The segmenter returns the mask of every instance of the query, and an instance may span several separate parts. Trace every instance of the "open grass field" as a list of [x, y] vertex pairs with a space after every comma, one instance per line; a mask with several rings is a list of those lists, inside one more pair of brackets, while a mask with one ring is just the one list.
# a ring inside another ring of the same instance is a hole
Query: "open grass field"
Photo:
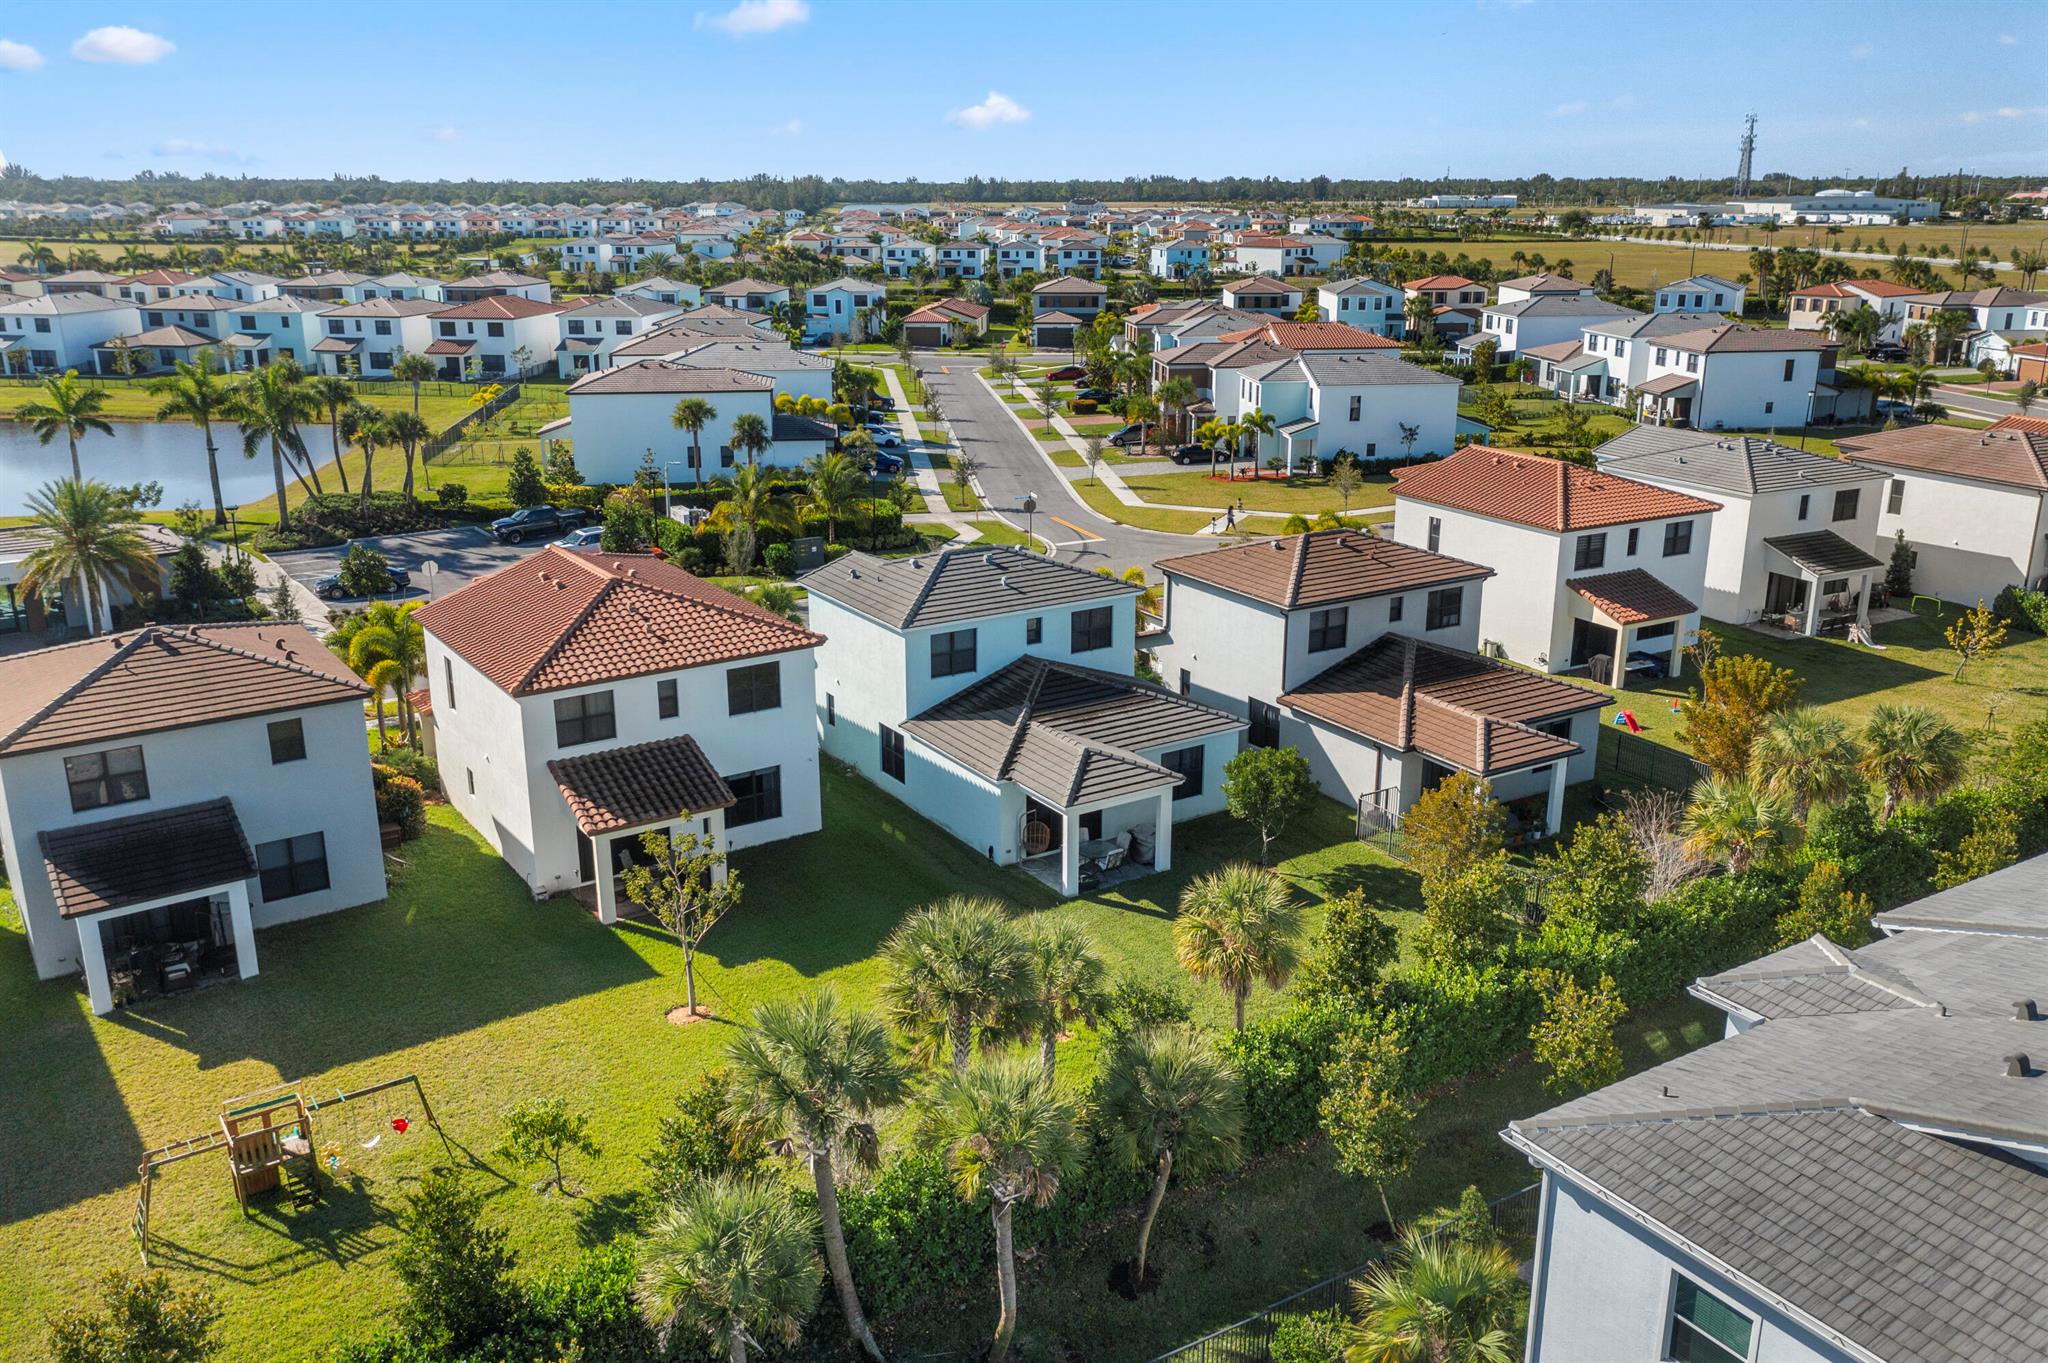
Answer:
[[[162, 399], [149, 390], [149, 379], [106, 378], [92, 381], [109, 395], [100, 415], [111, 421], [154, 421]], [[420, 411], [423, 418], [437, 430], [446, 427], [468, 410], [467, 394], [452, 385], [435, 384], [423, 388]], [[12, 420], [21, 407], [42, 400], [41, 385], [9, 381], [0, 385], [0, 419]], [[365, 402], [387, 410], [411, 410], [410, 390], [400, 392], [400, 385], [378, 385], [362, 397]], [[236, 438], [231, 425], [217, 428], [217, 437], [224, 441]], [[318, 450], [320, 441], [311, 442]]]
[[[1283, 479], [1268, 478], [1230, 480], [1200, 472], [1126, 475], [1123, 480], [1131, 490], [1146, 501], [1222, 509], [1241, 504], [1245, 510], [1303, 514], [1312, 517], [1326, 511], [1344, 513], [1348, 509], [1325, 477], [1301, 474]], [[1393, 505], [1393, 477], [1382, 474], [1367, 474], [1350, 499], [1348, 511], [1353, 513]]]
[[[1656, 243], [1536, 236], [1523, 238], [1502, 236], [1475, 239], [1468, 242], [1390, 239], [1376, 244], [1404, 246], [1455, 257], [1461, 250], [1475, 260], [1490, 260], [1500, 269], [1511, 271], [1521, 268], [1512, 259], [1518, 251], [1526, 257], [1540, 255], [1551, 270], [1562, 260], [1571, 260], [1573, 277], [1589, 281], [1597, 270], [1612, 268], [1617, 284], [1646, 289], [1699, 273], [1715, 273], [1731, 279], [1750, 272], [1748, 245], [1739, 250], [1720, 250], [1680, 242]], [[1806, 229], [1787, 229], [1771, 247], [1805, 246]], [[1882, 260], [1850, 260], [1858, 273], [1867, 268], [1884, 269]], [[1952, 269], [1936, 266], [1953, 287], [1957, 277]], [[1848, 249], [1846, 236], [1826, 249]], [[1895, 249], [1899, 239], [1895, 232], [1886, 238]], [[1865, 240], [1875, 241], [1875, 228]], [[2002, 248], [2001, 259], [2011, 253]]]

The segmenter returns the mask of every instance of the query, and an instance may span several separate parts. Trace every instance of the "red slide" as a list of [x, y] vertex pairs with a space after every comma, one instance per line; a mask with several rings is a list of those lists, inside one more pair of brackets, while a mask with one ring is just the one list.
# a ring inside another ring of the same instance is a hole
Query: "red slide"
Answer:
[[1632, 734], [1640, 734], [1642, 729], [1632, 711], [1624, 710], [1619, 712], [1618, 716]]

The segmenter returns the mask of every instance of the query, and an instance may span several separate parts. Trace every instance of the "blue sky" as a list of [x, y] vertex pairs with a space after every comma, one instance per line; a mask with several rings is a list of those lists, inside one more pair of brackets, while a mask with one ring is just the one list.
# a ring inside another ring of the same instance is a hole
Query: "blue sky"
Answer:
[[1202, 175], [1732, 174], [1743, 113], [1760, 114], [1758, 169], [1851, 177], [1914, 171], [2048, 172], [2048, 2], [1976, 0], [1965, 9], [1881, 0], [1656, 0], [1452, 0], [1375, 3], [995, 0], [710, 0], [706, 5], [446, 0], [100, 5], [7, 0], [0, 16], [0, 154], [43, 172], [127, 176], [141, 169], [434, 178], [719, 177], [757, 172], [892, 177]]

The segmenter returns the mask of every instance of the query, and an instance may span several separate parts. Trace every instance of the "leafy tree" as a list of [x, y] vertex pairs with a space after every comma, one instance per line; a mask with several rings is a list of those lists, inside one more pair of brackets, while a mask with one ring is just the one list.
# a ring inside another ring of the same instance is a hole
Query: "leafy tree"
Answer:
[[1343, 510], [1348, 514], [1349, 503], [1357, 494], [1363, 483], [1363, 475], [1354, 456], [1348, 452], [1338, 454], [1333, 463], [1329, 479], [1330, 488], [1338, 493]]
[[87, 633], [98, 634], [103, 619], [112, 620], [114, 589], [124, 587], [137, 596], [155, 589], [159, 577], [154, 552], [133, 528], [142, 518], [127, 499], [98, 480], [65, 479], [47, 484], [25, 500], [33, 524], [43, 541], [25, 557], [18, 591], [25, 598], [78, 583], [83, 590]]
[[387, 557], [362, 543], [350, 544], [343, 556], [338, 573], [343, 591], [352, 596], [374, 596], [383, 594], [391, 589], [392, 581]]
[[[220, 526], [228, 523], [220, 479], [217, 447], [213, 430], [214, 420], [226, 418], [232, 407], [232, 391], [212, 364], [210, 351], [202, 351], [197, 362], [174, 360], [174, 374], [151, 383], [150, 391], [162, 399], [155, 413], [157, 420], [187, 419], [200, 430], [205, 448], [214, 513], [213, 525]], [[337, 436], [336, 459], [339, 466], [339, 448]]]
[[1255, 826], [1261, 838], [1260, 863], [1264, 864], [1270, 859], [1270, 848], [1289, 823], [1312, 808], [1319, 793], [1308, 761], [1293, 747], [1279, 748], [1248, 747], [1226, 763], [1222, 789], [1230, 814]]
[[570, 1112], [566, 1098], [555, 1096], [527, 1100], [508, 1109], [505, 1115], [505, 1132], [496, 1154], [522, 1166], [545, 1166], [548, 1174], [534, 1188], [542, 1193], [550, 1189], [571, 1195], [562, 1167], [562, 1158], [572, 1153], [595, 1159], [601, 1148], [590, 1131], [588, 1115]]
[[1530, 971], [1530, 980], [1542, 1002], [1542, 1016], [1530, 1033], [1534, 1059], [1549, 1068], [1544, 1083], [1555, 1093], [1584, 1092], [1610, 1084], [1621, 1075], [1622, 1059], [1614, 1028], [1627, 1011], [1612, 976], [1603, 975], [1594, 989], [1587, 989], [1568, 973], [1547, 967]]
[[1103, 461], [1107, 446], [1106, 440], [1098, 434], [1090, 434], [1084, 442], [1084, 459], [1090, 474], [1091, 486], [1098, 481], [1100, 465]]
[[1300, 926], [1299, 912], [1287, 881], [1266, 867], [1238, 861], [1194, 880], [1183, 890], [1172, 932], [1176, 960], [1193, 979], [1219, 985], [1233, 1001], [1235, 1030], [1243, 1031], [1245, 1006], [1255, 983], [1264, 982], [1269, 989], [1281, 989], [1298, 962], [1294, 941]]
[[1952, 679], [1959, 681], [1966, 666], [1974, 660], [1991, 655], [2004, 643], [2008, 627], [2007, 622], [1990, 611], [1981, 598], [1975, 607], [1966, 611], [1946, 632], [1945, 637], [1950, 647], [1959, 657]]
[[1682, 821], [1689, 851], [1696, 856], [1721, 862], [1733, 873], [1741, 874], [1760, 862], [1774, 862], [1797, 840], [1800, 830], [1790, 797], [1745, 778], [1724, 779], [1716, 776], [1696, 786]]
[[1473, 383], [1487, 385], [1493, 383], [1493, 373], [1499, 350], [1498, 342], [1489, 338], [1479, 341], [1472, 350]]
[[699, 946], [712, 927], [741, 902], [743, 888], [738, 874], [728, 867], [726, 856], [714, 837], [685, 829], [674, 836], [657, 831], [641, 835], [642, 858], [625, 869], [624, 885], [628, 898], [648, 909], [676, 938], [684, 953], [687, 1017], [699, 1015], [693, 970]]
[[929, 1065], [948, 1052], [955, 1073], [968, 1069], [976, 1033], [999, 1034], [1014, 1026], [1031, 984], [1029, 953], [1004, 904], [992, 899], [956, 895], [913, 912], [883, 944], [880, 954], [884, 977], [880, 994], [889, 1020], [913, 1040], [913, 1055]]
[[1513, 865], [1505, 851], [1497, 851], [1451, 875], [1423, 881], [1424, 907], [1421, 944], [1430, 956], [1453, 961], [1476, 962], [1490, 957], [1512, 936], [1527, 903], [1528, 891], [1523, 875]]
[[1951, 888], [2011, 865], [2018, 859], [2020, 820], [2019, 811], [2003, 806], [1991, 809], [1982, 815], [1971, 832], [1963, 837], [1953, 853], [1937, 851], [1935, 855], [1937, 866], [1934, 882], [1936, 890]]
[[1874, 707], [1863, 731], [1862, 769], [1866, 777], [1878, 785], [1883, 795], [1879, 822], [1888, 821], [1904, 800], [1929, 801], [1959, 782], [1966, 769], [1967, 740], [1960, 732], [1926, 707], [1887, 702]]
[[1649, 892], [1652, 862], [1621, 813], [1608, 813], [1578, 826], [1569, 842], [1538, 861], [1537, 868], [1545, 887], [1545, 921], [1583, 923], [1598, 931], [1620, 931], [1638, 919]]
[[1873, 907], [1867, 895], [1855, 893], [1847, 887], [1845, 871], [1839, 862], [1829, 859], [1814, 862], [1803, 879], [1795, 906], [1777, 919], [1778, 948], [1790, 946], [1820, 934], [1849, 949], [1867, 945], [1871, 942]]
[[221, 1346], [212, 1333], [222, 1314], [215, 1297], [203, 1288], [178, 1289], [162, 1270], [138, 1272], [114, 1269], [99, 1277], [99, 1305], [69, 1307], [48, 1319], [47, 1346], [51, 1363], [202, 1363], [218, 1355]]
[[872, 1115], [902, 1099], [906, 1081], [883, 1025], [868, 1015], [841, 1009], [834, 992], [821, 986], [795, 999], [767, 1003], [756, 1009], [752, 1027], [733, 1041], [728, 1051], [734, 1079], [730, 1112], [741, 1123], [780, 1133], [774, 1149], [806, 1160], [816, 1193], [827, 1260], [850, 1336], [875, 1360], [883, 1356], [866, 1321], [848, 1262], [836, 1188], [836, 1170], [841, 1162], [872, 1166], [879, 1155], [879, 1140]]
[[68, 438], [72, 481], [83, 481], [77, 442], [85, 435], [96, 432], [112, 437], [114, 428], [101, 414], [108, 398], [105, 390], [82, 383], [77, 371], [71, 368], [60, 375], [46, 375], [42, 380], [41, 397], [23, 404], [16, 410], [15, 419], [34, 430], [40, 444], [49, 445], [60, 432]]
[[1800, 706], [1772, 713], [1753, 747], [1753, 779], [1791, 799], [1796, 816], [1803, 820], [1814, 806], [1837, 803], [1863, 787], [1858, 765], [1862, 753], [1843, 721], [1812, 706]]
[[514, 505], [522, 508], [545, 504], [549, 496], [539, 468], [531, 451], [522, 447], [515, 450], [509, 468], [507, 494]]
[[1038, 1206], [1050, 1205], [1078, 1158], [1071, 1108], [1041, 1081], [1039, 1067], [1026, 1057], [1013, 1055], [984, 1061], [970, 1069], [944, 1075], [935, 1096], [936, 1125], [946, 1147], [955, 1185], [963, 1198], [973, 1202], [987, 1191], [996, 1244], [999, 1315], [989, 1356], [991, 1363], [1002, 1363], [1009, 1357], [1018, 1318], [1018, 1297], [1012, 1220], [1016, 1205], [1027, 1200]]
[[[1678, 706], [1684, 725], [1678, 736], [1713, 775], [1726, 781], [1744, 780], [1752, 769], [1754, 748], [1771, 715], [1795, 703], [1803, 680], [1794, 672], [1752, 655], [1714, 656], [1699, 668], [1699, 682]], [[1711, 654], [1716, 645], [1709, 631], [1702, 630], [1701, 652]]]
[[1468, 773], [1458, 772], [1422, 794], [1402, 817], [1401, 825], [1408, 863], [1425, 882], [1454, 876], [1505, 847], [1506, 814], [1503, 806], [1493, 797], [1490, 782]]
[[1373, 1267], [1355, 1289], [1356, 1324], [1351, 1328], [1346, 1363], [1513, 1363], [1520, 1353], [1512, 1332], [1522, 1291], [1515, 1254], [1499, 1244], [1472, 1245], [1447, 1236], [1429, 1236], [1412, 1227], [1390, 1261]]
[[692, 1185], [657, 1217], [641, 1244], [637, 1295], [664, 1351], [676, 1348], [678, 1331], [707, 1341], [732, 1363], [795, 1344], [815, 1302], [822, 1274], [815, 1248], [819, 1217], [796, 1203], [786, 1188], [764, 1181], [722, 1176]]
[[303, 623], [303, 612], [288, 577], [280, 577], [269, 598], [269, 610], [272, 617], [282, 623], [293, 624]]
[[645, 495], [636, 487], [615, 490], [606, 497], [602, 509], [600, 548], [605, 553], [643, 553], [653, 541], [656, 520], [645, 499]]
[[649, 1173], [651, 1194], [661, 1204], [673, 1202], [693, 1182], [727, 1174], [744, 1175], [754, 1173], [769, 1153], [759, 1126], [731, 1068], [720, 1066], [700, 1072], [685, 1084], [671, 1111], [659, 1119], [655, 1146], [641, 1158]]
[[1244, 1115], [1241, 1087], [1232, 1066], [1192, 1027], [1143, 1031], [1116, 1046], [1102, 1081], [1100, 1109], [1118, 1149], [1131, 1163], [1154, 1168], [1154, 1184], [1142, 1215], [1131, 1282], [1135, 1288], [1145, 1282], [1150, 1238], [1174, 1171], [1190, 1175], [1230, 1166], [1239, 1159]]
[[1316, 995], [1358, 1002], [1368, 999], [1388, 967], [1398, 959], [1400, 948], [1399, 934], [1393, 923], [1366, 903], [1363, 891], [1355, 888], [1326, 903], [1323, 924], [1297, 975], [1297, 988], [1303, 995]]
[[1094, 1022], [1106, 991], [1107, 969], [1094, 951], [1086, 927], [1071, 914], [1047, 914], [1031, 919], [1023, 934], [1028, 973], [1028, 1009], [1036, 1026], [1041, 1067], [1048, 1086], [1054, 1081], [1059, 1034], [1079, 1021]]
[[582, 476], [575, 462], [572, 445], [566, 441], [558, 441], [551, 444], [544, 466], [544, 481], [551, 486], [575, 486], [582, 484]]
[[483, 1198], [452, 1171], [434, 1170], [403, 1197], [398, 1216], [401, 1239], [391, 1262], [407, 1294], [397, 1315], [409, 1338], [449, 1356], [459, 1356], [500, 1332], [506, 1322], [517, 1319], [520, 1297], [511, 1276], [515, 1261], [504, 1229], [482, 1224]]
[[1335, 1148], [1339, 1171], [1370, 1181], [1378, 1192], [1389, 1228], [1396, 1223], [1386, 1192], [1386, 1183], [1407, 1173], [1420, 1146], [1411, 1126], [1418, 1110], [1408, 1078], [1405, 1044], [1396, 1032], [1356, 1030], [1344, 1037], [1337, 1055], [1323, 1073], [1327, 1091], [1319, 1107], [1323, 1129]]

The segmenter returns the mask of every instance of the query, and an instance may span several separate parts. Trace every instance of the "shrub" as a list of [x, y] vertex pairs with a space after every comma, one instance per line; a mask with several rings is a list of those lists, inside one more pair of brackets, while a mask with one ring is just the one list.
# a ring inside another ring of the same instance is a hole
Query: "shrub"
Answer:
[[1369, 998], [1386, 969], [1399, 957], [1399, 933], [1391, 922], [1366, 903], [1362, 890], [1354, 889], [1327, 903], [1324, 923], [1297, 976], [1296, 989], [1304, 996], [1332, 997], [1358, 1006]]
[[1282, 533], [1286, 535], [1304, 534], [1310, 530], [1310, 522], [1305, 516], [1299, 513], [1294, 513], [1287, 517], [1283, 524]]
[[1228, 1039], [1228, 1053], [1242, 1081], [1245, 1107], [1244, 1143], [1247, 1156], [1268, 1153], [1315, 1134], [1319, 1124], [1319, 1108], [1327, 1089], [1323, 1071], [1336, 1056], [1340, 1040], [1360, 1015], [1341, 1002], [1327, 998], [1297, 1001], [1276, 1014], [1251, 1023]]
[[1454, 873], [1423, 881], [1424, 914], [1419, 946], [1431, 958], [1475, 962], [1490, 959], [1512, 936], [1527, 905], [1527, 881], [1503, 850]]
[[437, 761], [416, 749], [400, 746], [386, 748], [377, 757], [378, 764], [397, 774], [417, 782], [425, 793], [437, 793], [442, 790]]
[[671, 1202], [695, 1181], [724, 1175], [752, 1173], [768, 1154], [760, 1133], [730, 1118], [734, 1086], [728, 1071], [721, 1067], [703, 1072], [690, 1081], [676, 1099], [673, 1111], [660, 1120], [655, 1147], [641, 1158], [651, 1174], [651, 1194], [658, 1203]]
[[52, 1363], [205, 1363], [219, 1350], [219, 1342], [210, 1336], [222, 1313], [214, 1297], [203, 1288], [177, 1289], [162, 1270], [139, 1272], [110, 1270], [100, 1278], [100, 1307], [76, 1306], [61, 1311], [48, 1322], [47, 1346]]
[[1505, 809], [1493, 796], [1490, 784], [1471, 774], [1459, 773], [1443, 781], [1415, 801], [1402, 819], [1409, 863], [1425, 882], [1452, 876], [1503, 849], [1505, 838]]
[[508, 479], [508, 495], [511, 501], [521, 507], [543, 504], [546, 498], [546, 490], [540, 469], [530, 450], [522, 447], [515, 451], [511, 461]]
[[424, 835], [426, 828], [424, 791], [420, 783], [389, 768], [373, 765], [373, 775], [377, 778], [375, 788], [375, 805], [380, 823], [396, 825], [405, 840], [412, 840]]
[[366, 507], [357, 495], [335, 493], [310, 495], [294, 509], [294, 518], [301, 526], [338, 535], [342, 539], [357, 539], [429, 528], [433, 523], [422, 504], [398, 491], [373, 492]]
[[402, 1237], [391, 1262], [407, 1294], [398, 1315], [408, 1338], [459, 1353], [497, 1335], [523, 1316], [519, 1295], [510, 1277], [515, 1260], [503, 1229], [482, 1224], [482, 1197], [449, 1171], [434, 1171], [406, 1195], [398, 1216]]
[[1523, 986], [1499, 963], [1478, 965], [1430, 961], [1408, 974], [1389, 981], [1382, 991], [1379, 1026], [1398, 1029], [1408, 1047], [1407, 1068], [1410, 1083], [1419, 1090], [1499, 1066], [1521, 1051], [1539, 1010], [1533, 991]]
[[1076, 398], [1070, 403], [1072, 414], [1077, 415], [1089, 415], [1097, 412], [1099, 408], [1096, 400]]
[[453, 482], [445, 482], [436, 487], [436, 498], [442, 508], [454, 508], [462, 505], [468, 501], [468, 490], [465, 484]]
[[1341, 1313], [1334, 1308], [1306, 1315], [1283, 1315], [1275, 1318], [1272, 1338], [1268, 1346], [1272, 1363], [1341, 1363], [1345, 1355], [1346, 1327]]
[[388, 560], [385, 556], [361, 544], [353, 544], [344, 554], [339, 571], [340, 584], [345, 593], [352, 596], [373, 596], [382, 594], [390, 589], [392, 582]]
[[1993, 614], [2000, 620], [2038, 634], [2048, 634], [2048, 594], [2009, 584], [1999, 594], [1992, 607]]

